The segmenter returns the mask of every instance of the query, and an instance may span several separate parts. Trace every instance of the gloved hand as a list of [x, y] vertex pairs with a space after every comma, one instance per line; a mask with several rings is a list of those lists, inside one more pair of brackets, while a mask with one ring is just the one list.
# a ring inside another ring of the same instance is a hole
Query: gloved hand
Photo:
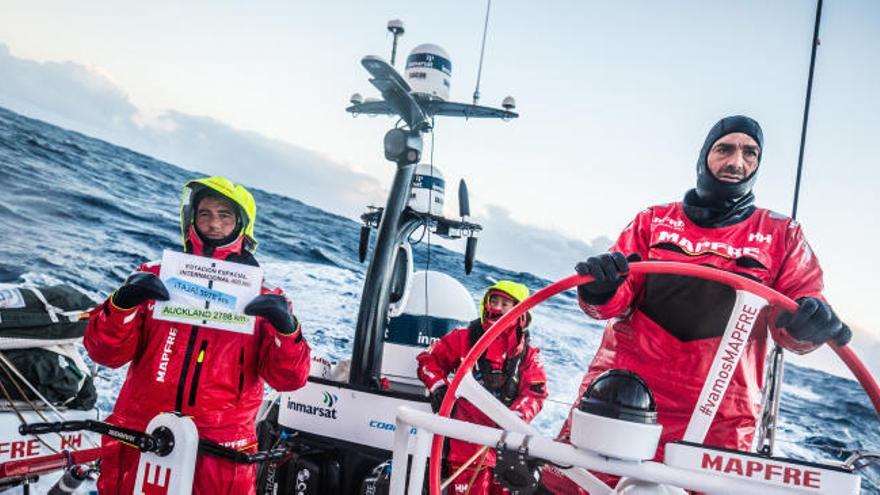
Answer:
[[435, 414], [439, 412], [441, 406], [446, 394], [448, 387], [445, 385], [439, 387], [433, 392], [432, 392], [430, 397], [431, 401], [431, 405], [432, 409]]
[[[574, 270], [580, 275], [588, 275], [594, 277], [593, 281], [578, 287], [579, 296], [588, 304], [595, 305], [602, 305], [611, 300], [618, 288], [626, 279], [629, 269], [628, 259], [620, 252], [610, 252], [588, 258], [586, 261], [577, 263]], [[637, 261], [641, 259], [637, 255], [631, 255], [632, 260]]]
[[251, 316], [260, 316], [266, 319], [281, 335], [291, 335], [296, 331], [299, 325], [297, 318], [291, 313], [286, 297], [276, 294], [263, 294], [253, 299], [244, 309], [245, 314]]
[[118, 308], [128, 310], [148, 300], [153, 300], [166, 301], [170, 298], [168, 292], [162, 281], [154, 274], [147, 272], [138, 272], [133, 274], [126, 280], [125, 284], [114, 292], [111, 296], [111, 303]]
[[822, 344], [831, 339], [841, 345], [847, 344], [852, 336], [851, 330], [839, 320], [829, 305], [820, 299], [812, 297], [805, 297], [797, 300], [799, 307], [795, 313], [784, 312], [777, 317], [776, 327], [785, 328], [792, 337], [797, 340], [811, 342], [817, 344]]

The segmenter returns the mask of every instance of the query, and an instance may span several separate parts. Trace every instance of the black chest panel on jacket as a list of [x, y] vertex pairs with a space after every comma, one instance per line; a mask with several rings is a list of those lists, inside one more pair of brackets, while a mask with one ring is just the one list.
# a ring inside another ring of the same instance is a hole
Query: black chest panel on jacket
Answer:
[[[526, 342], [521, 351], [518, 355], [508, 357], [505, 361], [501, 370], [503, 374], [502, 383], [492, 386], [485, 378], [492, 372], [492, 367], [485, 357], [485, 353], [480, 357], [474, 370], [475, 377], [480, 384], [494, 395], [500, 401], [509, 407], [519, 395], [519, 386], [521, 375], [521, 366], [528, 351], [528, 335], [525, 335]], [[471, 346], [472, 348], [484, 333], [480, 319], [475, 319], [468, 326]]]
[[240, 253], [232, 253], [224, 260], [226, 261], [238, 263], [246, 265], [255, 266], [259, 267], [259, 265], [253, 254], [243, 249]]
[[645, 280], [643, 297], [638, 305], [639, 310], [672, 335], [682, 341], [691, 341], [722, 336], [732, 311], [736, 296], [735, 290], [725, 284], [681, 275], [649, 274]]

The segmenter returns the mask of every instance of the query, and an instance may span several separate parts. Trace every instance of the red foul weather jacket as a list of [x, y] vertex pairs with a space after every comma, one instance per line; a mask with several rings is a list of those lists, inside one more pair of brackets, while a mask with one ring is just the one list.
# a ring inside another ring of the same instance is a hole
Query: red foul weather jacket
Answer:
[[[510, 409], [529, 422], [539, 413], [547, 396], [545, 372], [539, 356], [541, 351], [527, 344], [527, 339], [521, 341], [512, 327], [492, 343], [483, 356], [497, 370], [507, 362], [518, 379], [514, 393], [506, 398]], [[448, 377], [461, 363], [476, 341], [474, 337], [482, 333], [480, 320], [475, 320], [466, 328], [455, 329], [431, 345], [428, 350], [418, 355], [418, 376], [425, 384], [429, 392], [433, 392], [443, 385], [449, 386]], [[468, 401], [461, 399], [456, 402], [451, 416], [456, 419], [482, 425], [496, 426], [494, 422]], [[463, 464], [479, 450], [480, 446], [449, 438], [448, 461], [454, 464]], [[491, 448], [483, 461], [483, 467], [495, 466], [495, 453]]]
[[[744, 450], [750, 450], [760, 409], [761, 392], [769, 334], [785, 348], [801, 355], [814, 349], [818, 345], [793, 339], [785, 330], [774, 328], [775, 315], [762, 311], [745, 346], [741, 360], [735, 369], [726, 393], [719, 404], [696, 404], [734, 305], [734, 290], [722, 284], [683, 276], [650, 274], [629, 276], [608, 303], [597, 307], [579, 301], [585, 313], [596, 319], [609, 319], [599, 348], [580, 387], [578, 399], [597, 375], [609, 369], [621, 368], [633, 371], [645, 379], [654, 395], [663, 430], [656, 458], [661, 460], [665, 443], [682, 438], [695, 408], [718, 407], [705, 441], [709, 445]], [[711, 266], [756, 280], [791, 298], [820, 297], [823, 286], [821, 269], [795, 220], [758, 207], [746, 220], [726, 227], [703, 228], [690, 221], [679, 202], [649, 208], [639, 213], [610, 250], [628, 255], [636, 253], [644, 260], [673, 261]], [[565, 441], [570, 437], [570, 414], [558, 436]]]
[[[149, 422], [157, 413], [177, 411], [192, 418], [198, 428], [199, 437], [241, 450], [254, 451], [256, 446], [255, 418], [263, 398], [265, 382], [278, 391], [291, 391], [304, 386], [309, 372], [310, 350], [299, 329], [292, 335], [280, 335], [269, 322], [260, 317], [256, 318], [254, 334], [250, 335], [185, 324], [153, 320], [152, 315], [154, 301], [149, 301], [129, 310], [117, 309], [109, 300], [92, 312], [84, 339], [84, 345], [95, 362], [114, 368], [130, 363], [127, 376], [108, 422], [137, 430], [144, 430]], [[200, 456], [197, 466], [195, 493], [248, 493], [254, 490], [255, 471], [252, 466], [236, 465], [222, 459]], [[105, 458], [102, 462], [101, 493], [131, 493], [138, 457], [116, 443], [105, 441]], [[241, 238], [234, 244], [217, 249], [212, 257], [231, 261], [253, 259], [249, 253], [241, 253]], [[147, 263], [137, 269], [159, 275], [160, 263]], [[269, 289], [263, 286], [260, 294], [283, 294], [280, 289]], [[209, 487], [220, 485], [219, 492]], [[195, 245], [197, 255], [201, 246]]]

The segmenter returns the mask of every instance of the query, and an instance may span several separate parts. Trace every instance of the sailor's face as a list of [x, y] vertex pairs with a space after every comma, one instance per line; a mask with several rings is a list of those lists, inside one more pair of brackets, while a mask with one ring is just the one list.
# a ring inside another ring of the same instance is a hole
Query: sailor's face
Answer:
[[488, 300], [488, 308], [492, 314], [502, 316], [511, 310], [516, 304], [516, 300], [498, 293], [492, 293]]
[[707, 157], [707, 167], [714, 177], [723, 182], [737, 183], [747, 178], [755, 171], [759, 163], [760, 149], [756, 141], [746, 133], [731, 133], [720, 138], [713, 144]]
[[231, 235], [236, 226], [237, 220], [234, 205], [229, 201], [225, 201], [217, 198], [207, 197], [200, 201], [196, 213], [195, 226], [199, 234], [204, 238], [212, 240], [221, 240]]

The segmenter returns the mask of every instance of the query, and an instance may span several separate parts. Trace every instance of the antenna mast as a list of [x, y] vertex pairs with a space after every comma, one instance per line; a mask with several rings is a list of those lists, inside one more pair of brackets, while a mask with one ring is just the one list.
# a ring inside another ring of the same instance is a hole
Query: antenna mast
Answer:
[[491, 0], [487, 0], [487, 6], [484, 24], [484, 30], [482, 40], [479, 64], [478, 67], [478, 72], [475, 89], [473, 96], [473, 104], [477, 105], [479, 101], [480, 95], [479, 91], [483, 61], [488, 25], [489, 17], [491, 6]]
[[393, 67], [395, 65], [395, 61], [398, 42], [398, 38], [403, 35], [405, 31], [404, 26], [402, 21], [398, 19], [395, 19], [388, 21], [387, 30], [392, 33], [393, 37], [393, 43], [390, 63]]

